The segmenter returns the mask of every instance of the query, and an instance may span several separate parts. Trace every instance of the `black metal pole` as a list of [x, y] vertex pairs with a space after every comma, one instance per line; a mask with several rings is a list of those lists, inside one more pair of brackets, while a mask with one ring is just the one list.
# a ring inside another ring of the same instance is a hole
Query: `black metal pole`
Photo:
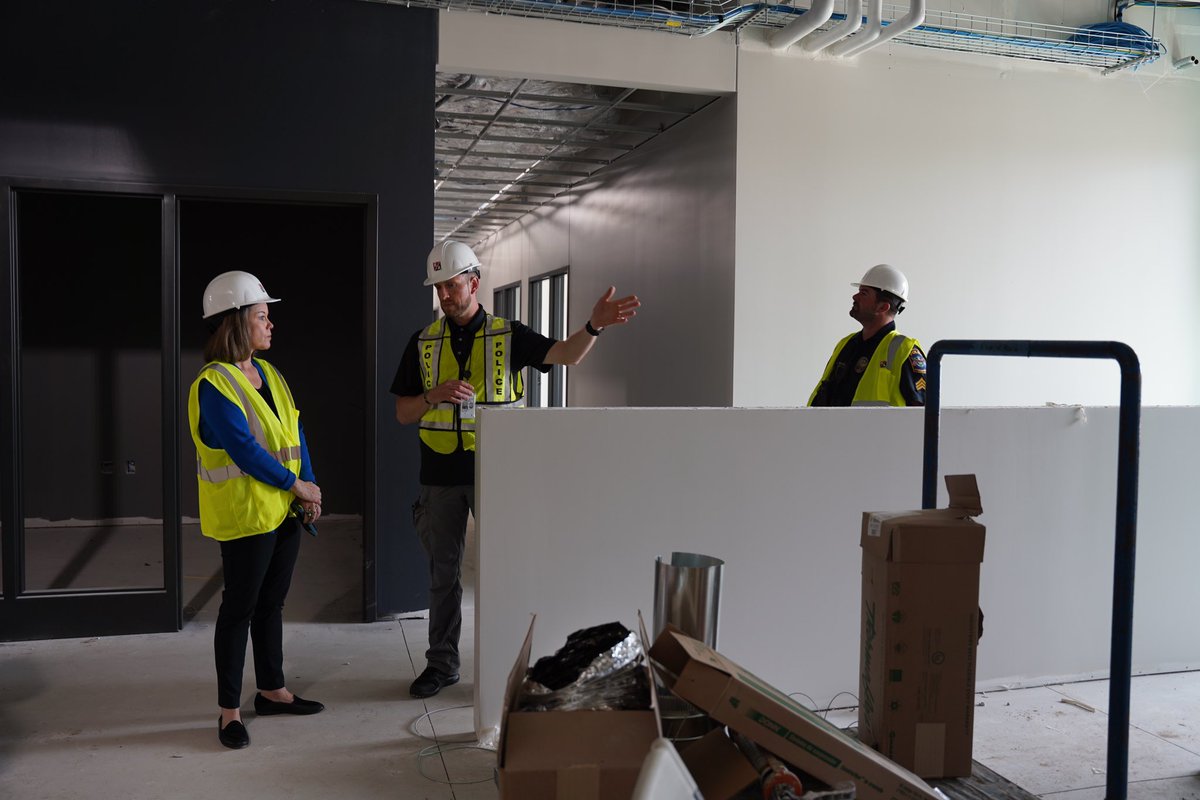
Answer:
[[1141, 378], [1138, 357], [1128, 345], [1116, 342], [1006, 340], [943, 340], [934, 344], [927, 356], [928, 389], [926, 394], [922, 488], [922, 507], [936, 507], [937, 494], [941, 359], [945, 355], [959, 355], [1114, 359], [1119, 363], [1121, 372], [1114, 570], [1110, 664], [1106, 800], [1126, 800], [1128, 784], [1128, 741], [1132, 648], [1132, 635], [1140, 430]]

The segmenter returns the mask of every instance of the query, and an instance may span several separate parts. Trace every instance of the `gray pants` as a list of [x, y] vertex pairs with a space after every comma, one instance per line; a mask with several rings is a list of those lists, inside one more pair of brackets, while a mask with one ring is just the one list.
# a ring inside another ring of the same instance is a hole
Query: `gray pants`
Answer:
[[475, 487], [471, 485], [447, 486], [431, 486], [421, 485], [417, 502], [413, 505], [413, 521], [422, 546], [429, 560], [430, 574], [429, 621], [429, 647], [426, 653], [426, 664], [448, 674], [458, 674], [460, 666], [459, 644], [462, 622], [461, 603], [462, 595], [461, 570], [464, 553], [468, 511], [473, 513]]

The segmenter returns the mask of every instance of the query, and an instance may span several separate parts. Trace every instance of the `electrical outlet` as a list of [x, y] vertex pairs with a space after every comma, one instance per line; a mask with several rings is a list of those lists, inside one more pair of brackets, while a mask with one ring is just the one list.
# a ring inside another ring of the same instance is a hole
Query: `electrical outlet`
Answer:
[[131, 459], [125, 461], [125, 474], [130, 475], [136, 474], [136, 464], [135, 460]]
[[114, 463], [110, 460], [104, 460], [100, 462], [100, 474], [106, 475], [110, 475], [114, 473]]

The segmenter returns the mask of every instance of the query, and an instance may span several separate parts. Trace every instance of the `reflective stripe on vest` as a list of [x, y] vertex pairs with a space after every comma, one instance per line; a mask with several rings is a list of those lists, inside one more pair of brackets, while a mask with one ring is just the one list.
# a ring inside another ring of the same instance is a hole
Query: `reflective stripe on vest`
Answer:
[[[511, 368], [512, 326], [507, 320], [486, 314], [484, 322], [474, 336], [465, 375], [449, 342], [448, 324], [444, 318], [435, 321], [418, 335], [418, 356], [423, 386], [427, 392], [447, 379], [457, 378], [469, 381], [475, 389], [477, 407], [523, 406], [523, 378], [519, 372], [514, 375]], [[420, 419], [420, 439], [435, 452], [447, 454], [458, 450], [460, 436], [463, 450], [475, 450], [475, 419], [461, 419], [457, 404], [441, 403], [430, 407]]]
[[[248, 476], [235, 464], [212, 469], [205, 469], [198, 457], [197, 462], [197, 473], [199, 480], [213, 483], [217, 483], [234, 478]], [[297, 446], [287, 448], [272, 454], [282, 464], [289, 460], [300, 460], [302, 456], [301, 448]]]

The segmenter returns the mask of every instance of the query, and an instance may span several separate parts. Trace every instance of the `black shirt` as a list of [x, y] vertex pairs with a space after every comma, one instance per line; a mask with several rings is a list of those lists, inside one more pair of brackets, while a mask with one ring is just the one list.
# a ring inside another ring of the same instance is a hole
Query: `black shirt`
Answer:
[[[815, 407], [822, 406], [850, 406], [860, 381], [875, 351], [883, 338], [895, 329], [895, 322], [890, 322], [868, 340], [864, 341], [861, 332], [852, 337], [844, 346], [837, 356], [829, 378], [822, 382], [810, 405]], [[926, 378], [926, 364], [923, 352], [916, 345], [901, 369], [901, 394], [909, 406], [923, 406], [925, 401]]]
[[[439, 454], [421, 440], [421, 484], [435, 486], [473, 485], [475, 472], [474, 452], [459, 448], [451, 454]], [[557, 340], [548, 338], [517, 321], [509, 321], [512, 327], [511, 370], [514, 375], [528, 365], [544, 373], [549, 372], [552, 366], [544, 363], [547, 353]], [[390, 390], [392, 394], [399, 396], [417, 396], [424, 392], [418, 352], [418, 340], [423, 328], [413, 334], [404, 352]], [[474, 317], [463, 327], [447, 319], [451, 347], [461, 367], [468, 362], [476, 333], [481, 329], [485, 318], [485, 311], [481, 306]]]

